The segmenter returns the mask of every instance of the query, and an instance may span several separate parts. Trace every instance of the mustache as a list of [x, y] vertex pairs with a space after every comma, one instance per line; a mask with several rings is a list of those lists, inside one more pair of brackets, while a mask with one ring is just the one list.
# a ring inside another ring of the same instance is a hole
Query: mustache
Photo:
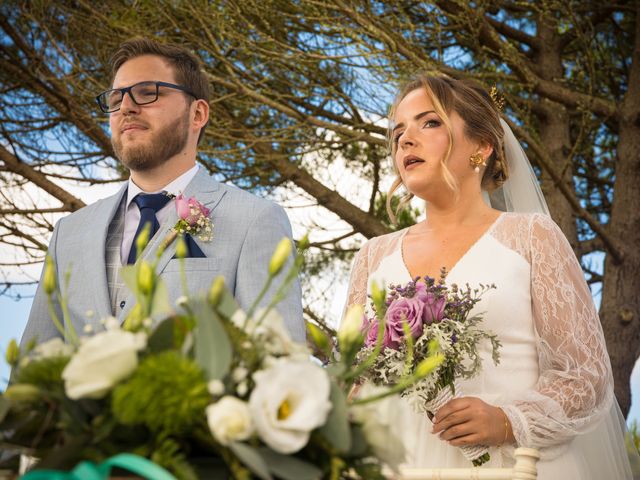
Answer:
[[125, 121], [121, 123], [118, 130], [121, 134], [125, 129], [132, 127], [150, 128], [149, 127], [149, 126], [146, 122], [138, 121], [140, 120], [136, 120], [134, 121]]

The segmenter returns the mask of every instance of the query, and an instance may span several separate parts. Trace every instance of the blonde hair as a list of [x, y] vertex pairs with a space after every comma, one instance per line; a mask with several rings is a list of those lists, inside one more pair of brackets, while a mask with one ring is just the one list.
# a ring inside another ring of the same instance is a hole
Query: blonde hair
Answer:
[[[491, 145], [494, 150], [487, 160], [481, 184], [483, 189], [491, 191], [503, 184], [508, 177], [508, 167], [505, 160], [503, 145], [504, 132], [500, 122], [500, 113], [488, 92], [478, 84], [465, 80], [457, 80], [444, 75], [423, 74], [405, 84], [400, 90], [390, 109], [389, 118], [393, 119], [400, 103], [410, 92], [422, 88], [427, 93], [437, 114], [448, 131], [449, 143], [446, 153], [441, 159], [443, 181], [458, 195], [458, 186], [455, 178], [451, 173], [447, 165], [453, 146], [453, 139], [450, 112], [456, 112], [463, 120], [465, 125], [464, 132], [468, 138]], [[414, 196], [409, 192], [402, 196], [395, 213], [391, 207], [391, 200], [396, 190], [403, 184], [394, 159], [397, 148], [393, 141], [392, 131], [393, 127], [390, 122], [388, 133], [389, 149], [391, 153], [393, 167], [396, 177], [387, 194], [386, 205], [391, 221], [396, 222], [396, 212], [406, 206]]]

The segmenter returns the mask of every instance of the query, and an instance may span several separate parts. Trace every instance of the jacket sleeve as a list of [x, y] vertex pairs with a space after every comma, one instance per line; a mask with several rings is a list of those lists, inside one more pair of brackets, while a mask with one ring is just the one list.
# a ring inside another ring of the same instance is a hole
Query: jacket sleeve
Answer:
[[[20, 343], [22, 349], [29, 343], [31, 339], [35, 339], [37, 343], [41, 343], [55, 337], [61, 337], [60, 333], [56, 328], [52, 320], [48, 304], [48, 299], [43, 287], [43, 279], [45, 271], [44, 264], [34, 299], [31, 308], [28, 321]], [[56, 267], [56, 247], [58, 235], [63, 218], [56, 223], [48, 249], [48, 253], [52, 258]], [[57, 314], [58, 318], [62, 320], [62, 312], [57, 298], [53, 296], [53, 308]], [[60, 276], [56, 269], [56, 280], [58, 285], [62, 285]]]
[[[292, 235], [290, 223], [283, 208], [271, 202], [266, 202], [265, 206], [255, 213], [254, 220], [248, 229], [241, 248], [235, 285], [235, 297], [245, 312], [251, 305], [267, 280], [269, 262], [278, 244], [282, 238], [292, 239]], [[276, 307], [283, 319], [294, 341], [305, 342], [305, 331], [302, 312], [301, 289], [298, 277], [290, 286], [286, 296]], [[293, 255], [288, 261], [274, 281], [272, 286], [262, 302], [262, 306], [266, 306], [272, 298], [278, 287], [282, 282], [293, 261]]]

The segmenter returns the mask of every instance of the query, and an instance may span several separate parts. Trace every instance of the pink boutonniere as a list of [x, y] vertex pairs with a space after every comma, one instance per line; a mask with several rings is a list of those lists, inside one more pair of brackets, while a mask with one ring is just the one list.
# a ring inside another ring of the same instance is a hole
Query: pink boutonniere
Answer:
[[206, 242], [211, 241], [213, 234], [213, 224], [209, 218], [210, 210], [193, 197], [186, 199], [183, 194], [178, 194], [175, 199], [176, 209], [179, 219], [172, 230], [177, 234], [188, 234], [197, 236], [201, 240]]

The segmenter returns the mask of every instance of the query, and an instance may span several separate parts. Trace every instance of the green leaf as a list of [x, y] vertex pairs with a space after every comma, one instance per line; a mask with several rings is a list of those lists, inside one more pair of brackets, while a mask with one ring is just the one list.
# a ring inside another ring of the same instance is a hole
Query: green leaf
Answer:
[[135, 265], [131, 265], [123, 266], [120, 271], [121, 278], [130, 291], [134, 293], [136, 299], [139, 298], [140, 294], [138, 286], [137, 275], [137, 267]]
[[0, 423], [2, 422], [8, 413], [10, 409], [10, 401], [3, 396], [5, 395], [0, 394]]
[[351, 448], [348, 454], [348, 457], [353, 458], [359, 458], [365, 455], [365, 454], [369, 448], [369, 445], [362, 429], [359, 425], [351, 425], [351, 433], [352, 443]]
[[345, 364], [341, 363], [332, 363], [326, 367], [327, 373], [332, 377], [341, 377], [347, 370]]
[[240, 309], [240, 307], [231, 292], [225, 286], [222, 295], [221, 299], [219, 303], [216, 308], [218, 314], [228, 319], [232, 317], [236, 311]]
[[342, 454], [347, 453], [351, 448], [351, 438], [350, 425], [348, 420], [347, 401], [345, 394], [333, 380], [331, 384], [330, 399], [333, 406], [330, 412], [325, 425], [318, 430], [328, 441], [336, 451]]
[[171, 349], [176, 347], [175, 330], [175, 317], [171, 317], [159, 323], [148, 338], [148, 347], [152, 353], [158, 353], [162, 351]]
[[222, 379], [229, 371], [232, 359], [232, 347], [219, 315], [215, 312], [203, 298], [192, 303], [191, 307], [197, 322], [194, 335], [195, 345], [195, 358], [200, 367], [206, 372], [208, 380], [218, 379]]
[[268, 448], [264, 447], [257, 450], [265, 461], [269, 469], [278, 479], [287, 480], [316, 480], [321, 478], [323, 471], [314, 465], [295, 457], [277, 453]]
[[161, 318], [170, 314], [173, 310], [169, 298], [169, 293], [166, 284], [159, 275], [155, 280], [155, 286], [151, 303], [150, 316], [156, 318]]
[[256, 449], [244, 443], [234, 442], [229, 447], [242, 463], [246, 466], [256, 475], [263, 480], [272, 480], [272, 476], [270, 475], [268, 467], [264, 459]]

